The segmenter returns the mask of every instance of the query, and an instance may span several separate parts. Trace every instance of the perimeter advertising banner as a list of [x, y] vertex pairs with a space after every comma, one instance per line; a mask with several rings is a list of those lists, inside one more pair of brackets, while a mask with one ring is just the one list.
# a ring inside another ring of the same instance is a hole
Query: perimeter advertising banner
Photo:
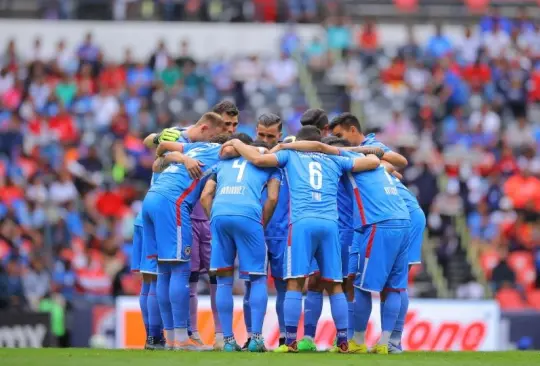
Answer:
[[53, 344], [50, 329], [50, 315], [46, 313], [20, 312], [0, 312], [0, 348], [36, 348], [49, 347]]
[[[493, 351], [498, 350], [500, 315], [499, 306], [494, 301], [423, 300], [412, 300], [406, 320], [403, 343], [405, 349], [413, 351]], [[144, 330], [137, 297], [119, 297], [116, 304], [116, 348], [142, 348], [144, 344]], [[318, 326], [315, 340], [319, 349], [329, 348], [335, 338], [335, 329], [331, 316], [329, 303], [326, 298]], [[206, 344], [212, 345], [214, 329], [209, 297], [200, 297], [199, 301], [198, 328], [201, 337]], [[275, 308], [275, 299], [270, 297], [263, 331], [267, 347], [272, 348], [278, 347], [279, 330]], [[235, 335], [241, 345], [246, 338], [242, 307], [242, 297], [236, 297], [233, 322]], [[380, 333], [380, 317], [378, 301], [374, 301], [373, 310], [367, 332], [368, 345], [373, 345], [378, 340]], [[299, 328], [299, 337], [302, 337], [303, 321], [302, 317]]]

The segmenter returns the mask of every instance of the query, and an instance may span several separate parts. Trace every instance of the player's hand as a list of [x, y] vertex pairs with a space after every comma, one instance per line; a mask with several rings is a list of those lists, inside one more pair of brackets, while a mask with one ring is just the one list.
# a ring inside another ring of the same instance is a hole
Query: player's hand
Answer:
[[270, 151], [270, 153], [275, 153], [283, 149], [283, 145], [282, 143], [278, 143], [277, 145], [273, 147]]
[[167, 128], [162, 131], [159, 137], [158, 141], [161, 142], [165, 141], [174, 142], [181, 136], [181, 131], [178, 130], [173, 128]]
[[186, 168], [189, 174], [192, 179], [199, 179], [202, 177], [203, 173], [201, 167], [205, 166], [204, 165], [203, 163], [195, 159], [185, 156], [184, 159], [184, 165]]

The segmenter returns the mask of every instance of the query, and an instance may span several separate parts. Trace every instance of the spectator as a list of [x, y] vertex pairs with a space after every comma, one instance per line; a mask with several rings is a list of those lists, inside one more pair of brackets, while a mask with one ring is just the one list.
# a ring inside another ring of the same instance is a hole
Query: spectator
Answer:
[[42, 261], [38, 256], [34, 256], [30, 262], [30, 269], [24, 274], [23, 281], [23, 285], [25, 297], [26, 298], [31, 309], [37, 310], [39, 305], [39, 301], [50, 291], [50, 277], [46, 270]]
[[435, 33], [429, 40], [426, 48], [426, 52], [429, 57], [437, 59], [447, 55], [452, 49], [452, 43], [449, 38], [442, 33], [442, 28], [440, 23], [435, 26]]
[[411, 26], [407, 26], [407, 40], [405, 44], [399, 48], [398, 53], [399, 56], [406, 60], [419, 60], [422, 54], [422, 50], [418, 44], [415, 37], [413, 28]]
[[523, 146], [527, 146], [534, 145], [535, 141], [533, 131], [525, 116], [519, 116], [515, 122], [509, 124], [505, 132], [505, 139], [509, 146], [513, 148], [513, 149], [517, 149]]
[[359, 33], [357, 43], [364, 61], [364, 65], [368, 67], [372, 65], [376, 62], [376, 56], [378, 52], [379, 48], [379, 38], [375, 23], [371, 20], [367, 20]]
[[468, 218], [468, 223], [471, 235], [472, 242], [471, 244], [478, 247], [483, 247], [492, 246], [498, 234], [497, 226], [490, 215], [487, 203], [482, 200], [477, 206], [475, 211], [470, 214]]
[[283, 53], [280, 58], [280, 59], [272, 61], [268, 64], [266, 71], [271, 83], [279, 89], [288, 89], [292, 87], [296, 81], [298, 76], [298, 71], [296, 63], [289, 57]]
[[469, 122], [471, 129], [479, 129], [485, 133], [497, 133], [500, 131], [501, 125], [500, 117], [493, 111], [488, 103], [484, 103], [482, 106], [480, 111], [474, 111], [471, 115]]
[[516, 279], [515, 273], [512, 270], [508, 264], [507, 259], [507, 253], [503, 250], [501, 250], [500, 260], [498, 264], [494, 268], [492, 272], [491, 281], [496, 291], [501, 289], [511, 287], [509, 288], [515, 287]]
[[0, 310], [6, 310], [10, 304], [9, 289], [9, 279], [5, 269], [4, 270], [4, 266], [0, 263]]
[[77, 195], [76, 189], [73, 183], [70, 178], [69, 172], [64, 171], [59, 174], [58, 180], [54, 181], [51, 185], [49, 191], [49, 197], [51, 201], [55, 203], [60, 205], [65, 204], [71, 202], [76, 199]]
[[291, 24], [287, 28], [285, 34], [281, 37], [280, 46], [281, 52], [286, 55], [290, 57], [299, 49], [300, 45], [300, 40], [297, 34], [295, 26]]
[[483, 33], [490, 32], [495, 28], [497, 24], [503, 30], [510, 35], [512, 28], [512, 23], [507, 17], [501, 16], [499, 8], [494, 7], [490, 9], [490, 13], [482, 18], [480, 22], [480, 29]]
[[326, 46], [323, 41], [320, 37], [314, 37], [310, 44], [308, 46], [306, 50], [306, 55], [308, 59], [309, 66], [315, 71], [322, 71], [327, 65], [326, 58], [327, 50]]
[[85, 63], [89, 63], [94, 65], [98, 59], [98, 56], [101, 50], [93, 42], [93, 36], [90, 32], [85, 35], [85, 38], [83, 42], [79, 47], [77, 51], [77, 55], [81, 61], [81, 62]]
[[181, 79], [182, 76], [180, 68], [177, 65], [172, 58], [169, 58], [166, 66], [158, 72], [160, 76], [160, 80], [162, 81], [166, 88], [171, 88], [177, 85]]
[[[118, 101], [110, 89], [101, 88], [99, 94], [95, 96], [92, 105], [92, 109], [95, 116], [96, 129], [101, 132], [106, 132], [111, 124], [113, 116], [119, 111], [119, 105]], [[142, 82], [138, 83], [132, 82], [137, 86], [139, 86], [139, 94], [144, 93], [140, 91], [144, 88], [146, 91], [146, 88]], [[132, 80], [136, 80], [134, 76]], [[129, 81], [129, 75], [128, 78]]]
[[481, 44], [480, 40], [477, 36], [473, 34], [471, 27], [465, 27], [464, 34], [464, 38], [459, 46], [458, 45], [459, 54], [463, 63], [466, 65], [470, 64], [474, 62], [478, 59], [478, 54]]
[[148, 62], [148, 67], [153, 71], [158, 73], [162, 71], [166, 68], [170, 66], [170, 57], [168, 52], [166, 48], [165, 41], [161, 39], [157, 48], [151, 56]]
[[500, 57], [505, 56], [507, 50], [510, 45], [511, 41], [509, 34], [501, 28], [501, 23], [497, 21], [493, 23], [493, 29], [485, 33], [484, 38], [484, 45], [487, 51], [488, 55], [492, 58], [496, 59]]
[[407, 136], [411, 136], [416, 135], [415, 129], [411, 121], [398, 109], [394, 109], [392, 118], [390, 122], [384, 127], [383, 132], [381, 139], [386, 142], [391, 146], [400, 146], [400, 140]]
[[23, 282], [21, 276], [21, 266], [17, 257], [13, 257], [7, 261], [7, 269], [8, 289], [7, 293], [9, 298], [11, 308], [21, 309], [25, 308], [27, 304], [24, 292]]
[[317, 5], [315, 0], [288, 0], [289, 8], [289, 13], [291, 20], [295, 21], [304, 20], [309, 21], [313, 21], [316, 15], [317, 11]]
[[351, 48], [352, 38], [350, 27], [349, 28], [345, 18], [332, 17], [328, 19], [326, 26], [327, 34], [327, 40], [330, 51], [336, 51], [341, 52], [342, 50]]

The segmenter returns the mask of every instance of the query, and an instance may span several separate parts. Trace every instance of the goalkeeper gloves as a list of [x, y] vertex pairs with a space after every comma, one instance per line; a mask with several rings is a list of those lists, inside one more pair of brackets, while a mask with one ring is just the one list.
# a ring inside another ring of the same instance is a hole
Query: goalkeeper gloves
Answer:
[[154, 144], [159, 144], [159, 143], [164, 141], [173, 142], [177, 141], [180, 137], [182, 132], [180, 130], [173, 128], [169, 128], [165, 129], [159, 134], [154, 138]]

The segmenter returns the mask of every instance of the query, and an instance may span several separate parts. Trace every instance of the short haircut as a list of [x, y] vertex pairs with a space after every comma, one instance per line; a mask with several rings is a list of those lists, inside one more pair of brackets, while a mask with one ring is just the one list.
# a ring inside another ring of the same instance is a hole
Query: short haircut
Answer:
[[349, 128], [353, 125], [360, 133], [362, 132], [362, 128], [359, 121], [357, 117], [350, 113], [346, 112], [339, 115], [333, 119], [330, 125], [330, 129], [334, 130], [333, 129], [338, 126], [341, 126]]
[[232, 102], [225, 100], [224, 100], [215, 105], [212, 109], [212, 112], [216, 113], [220, 115], [226, 114], [230, 116], [235, 116], [239, 115], [239, 111], [236, 105]]
[[303, 127], [309, 125], [314, 126], [321, 130], [327, 126], [329, 122], [328, 117], [326, 113], [323, 109], [316, 108], [312, 109], [308, 109], [301, 117], [300, 121]]
[[222, 118], [219, 114], [212, 112], [207, 112], [197, 121], [196, 125], [207, 123], [211, 124], [213, 126], [218, 126], [223, 124], [224, 122]]
[[270, 127], [276, 125], [278, 125], [278, 130], [281, 131], [282, 129], [282, 123], [281, 119], [278, 115], [270, 113], [266, 114], [262, 114], [258, 119], [258, 125], [261, 125], [265, 127]]
[[265, 142], [261, 140], [256, 140], [252, 142], [251, 145], [255, 147], [261, 147], [265, 148], [269, 150], [271, 149], [270, 145]]
[[236, 139], [237, 139], [244, 143], [245, 144], [249, 145], [252, 144], [253, 140], [250, 136], [245, 133], [235, 133], [230, 136], [229, 140]]
[[322, 142], [328, 145], [333, 146], [344, 147], [348, 147], [352, 145], [345, 139], [340, 138], [333, 136], [329, 136], [322, 139]]
[[321, 131], [316, 127], [311, 125], [306, 125], [308, 126], [303, 126], [298, 132], [296, 135], [296, 141], [318, 141], [320, 142], [322, 137], [321, 135]]
[[230, 136], [229, 134], [219, 134], [212, 138], [209, 142], [221, 144], [223, 144], [229, 140]]

